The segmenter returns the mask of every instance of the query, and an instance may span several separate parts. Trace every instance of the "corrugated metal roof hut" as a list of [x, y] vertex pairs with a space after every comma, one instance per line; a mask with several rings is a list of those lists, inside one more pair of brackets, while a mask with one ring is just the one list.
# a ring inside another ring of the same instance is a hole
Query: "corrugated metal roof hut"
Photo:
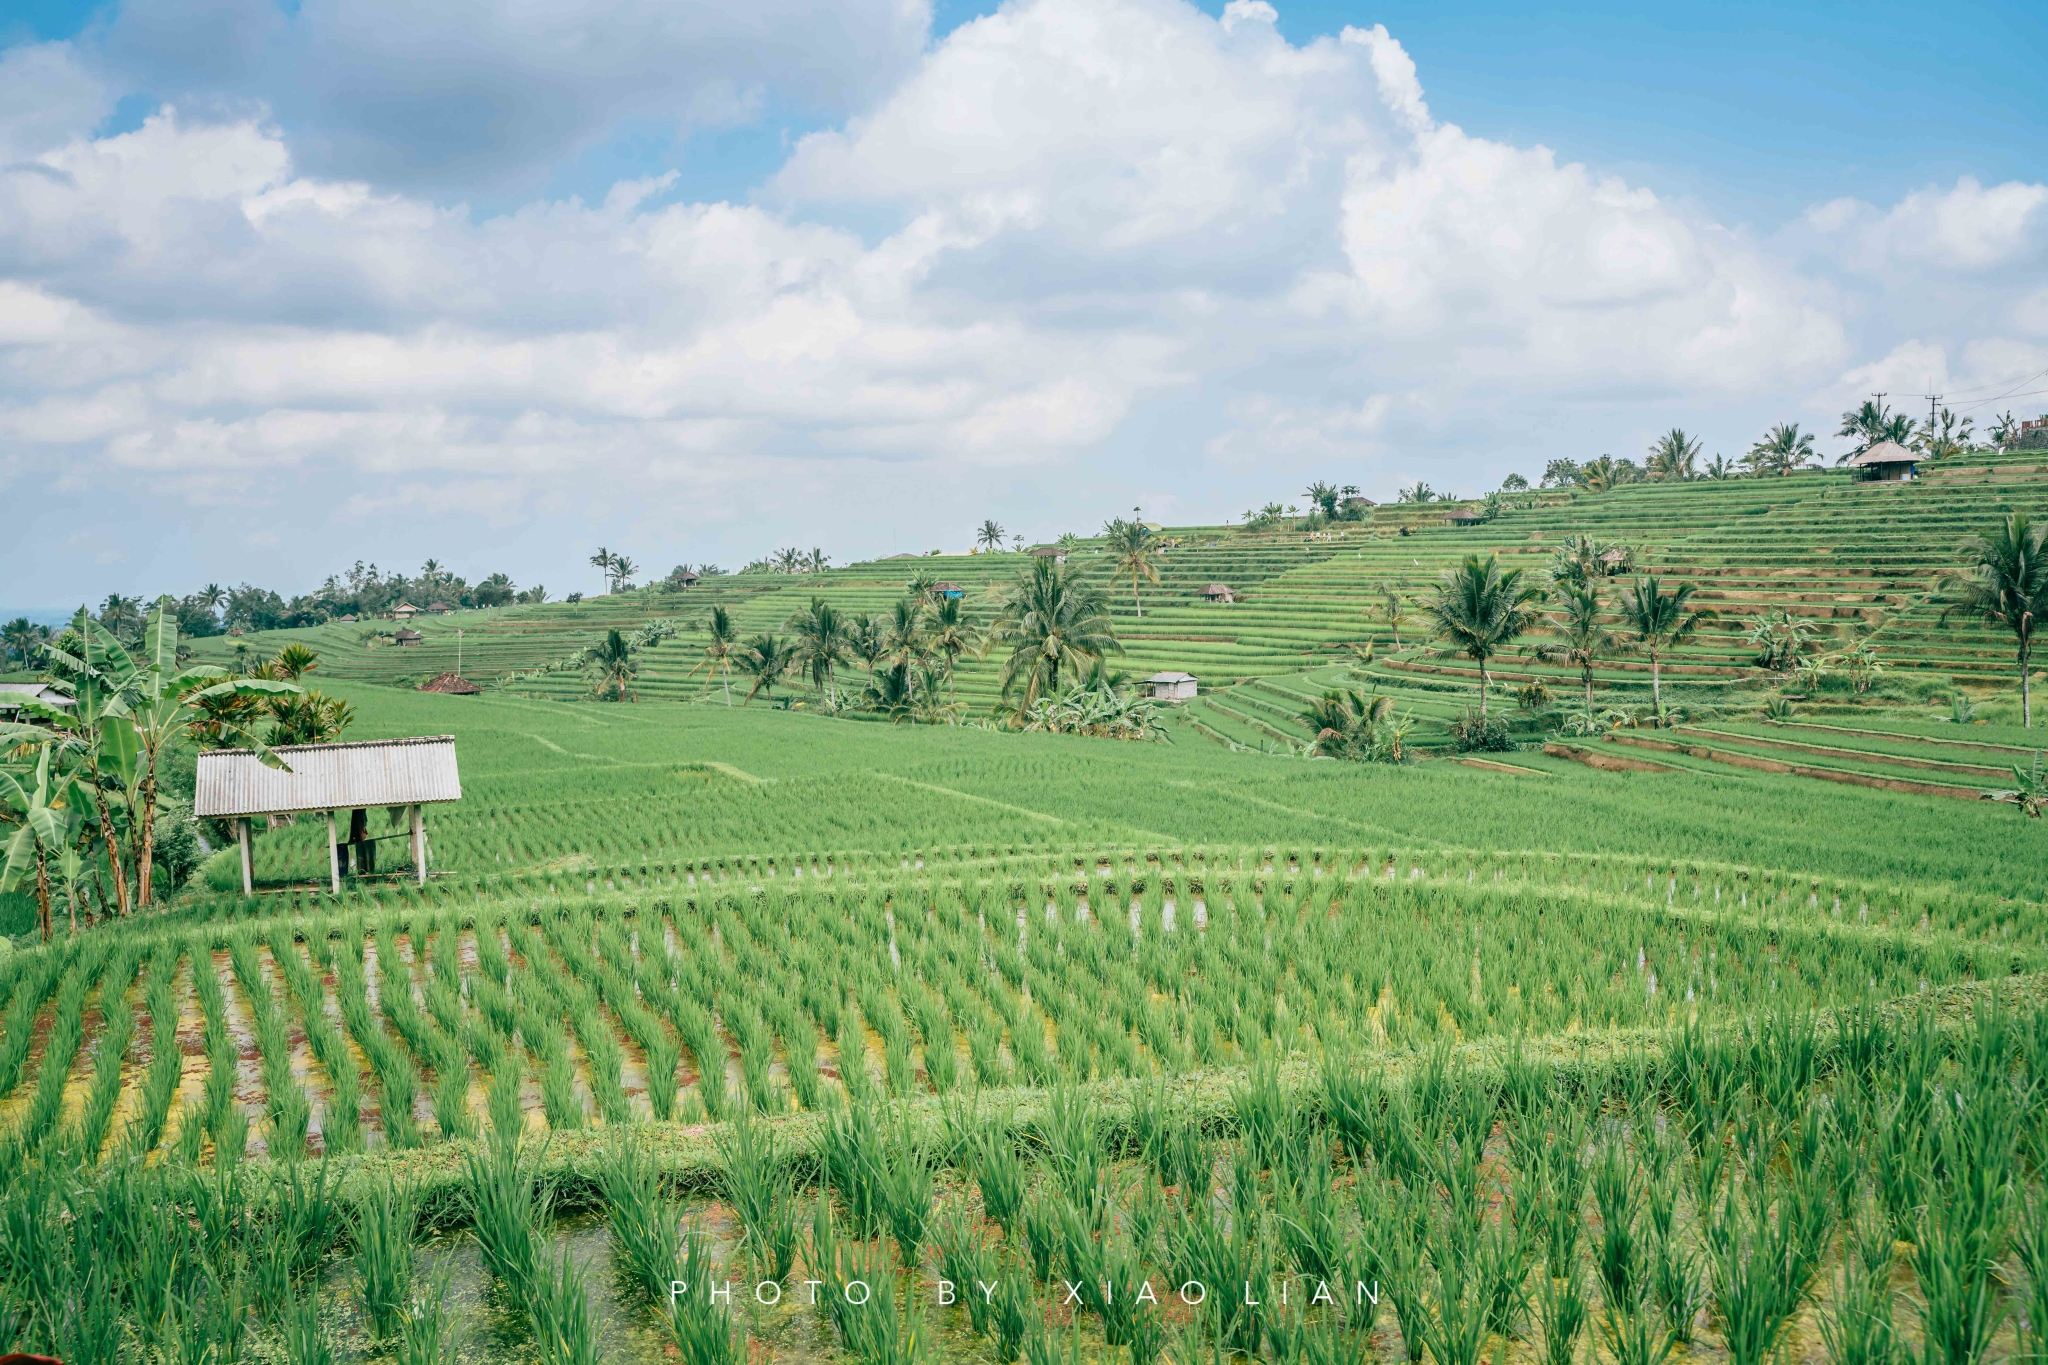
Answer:
[[429, 863], [423, 807], [460, 800], [462, 794], [453, 735], [276, 748], [274, 752], [290, 770], [268, 767], [253, 750], [212, 750], [198, 754], [193, 813], [202, 818], [222, 818], [236, 821], [245, 894], [253, 893], [252, 818], [325, 812], [327, 816], [332, 890], [339, 894], [343, 860], [336, 827], [337, 811], [351, 810], [350, 848], [357, 873], [375, 870], [374, 841], [367, 833], [367, 810], [380, 806], [404, 812], [417, 880], [424, 885]]
[[1179, 701], [1195, 698], [1199, 683], [1195, 676], [1184, 672], [1165, 671], [1155, 674], [1145, 680], [1146, 685], [1152, 688], [1154, 700]]

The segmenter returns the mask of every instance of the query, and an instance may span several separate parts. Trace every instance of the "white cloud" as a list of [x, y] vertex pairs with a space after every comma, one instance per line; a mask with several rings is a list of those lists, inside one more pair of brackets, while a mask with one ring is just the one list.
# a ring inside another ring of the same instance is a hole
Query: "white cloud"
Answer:
[[1839, 199], [1813, 208], [1806, 216], [1808, 228], [1828, 239], [1848, 263], [1864, 271], [1904, 269], [1975, 272], [2013, 264], [2029, 256], [2039, 258], [2048, 242], [2048, 185], [2013, 181], [1988, 187], [1965, 175], [1950, 189], [1929, 188], [1912, 192], [1887, 211], [1855, 199]]
[[[1261, 0], [1234, 0], [1217, 20], [1178, 0], [1017, 0], [897, 65], [864, 110], [798, 144], [756, 203], [670, 202], [672, 176], [622, 182], [600, 201], [539, 200], [487, 219], [380, 177], [328, 174], [332, 149], [282, 116], [196, 99], [115, 137], [90, 134], [106, 102], [66, 51], [0, 58], [37, 73], [63, 117], [0, 118], [18, 161], [0, 174], [0, 451], [0, 488], [50, 460], [186, 508], [315, 508], [307, 554], [393, 519], [462, 533], [546, 513], [742, 538], [860, 539], [852, 550], [951, 541], [931, 524], [1004, 493], [1059, 530], [1159, 487], [1212, 516], [1330, 475], [1380, 494], [1416, 477], [1465, 488], [1500, 462], [1605, 449], [1613, 432], [1725, 423], [1731, 450], [1772, 419], [1827, 405], [1858, 386], [1975, 382], [2038, 345], [2039, 302], [1931, 310], [1860, 271], [1880, 256], [1996, 290], [2039, 244], [2041, 187], [1959, 185], [1893, 206], [1820, 205], [1789, 233], [1761, 236], [1550, 152], [1478, 138], [1432, 117], [1415, 64], [1384, 27], [1290, 45]], [[434, 28], [434, 63], [464, 51], [510, 80], [542, 37], [576, 32], [567, 10], [466, 46]], [[591, 32], [567, 85], [617, 69], [616, 34]], [[765, 24], [800, 48], [796, 19], [734, 16], [720, 43]], [[335, 37], [337, 69], [390, 42]], [[921, 33], [922, 6], [889, 0], [887, 12]], [[704, 74], [694, 66], [656, 94], [682, 98]], [[341, 11], [308, 6], [297, 25], [341, 24]]]

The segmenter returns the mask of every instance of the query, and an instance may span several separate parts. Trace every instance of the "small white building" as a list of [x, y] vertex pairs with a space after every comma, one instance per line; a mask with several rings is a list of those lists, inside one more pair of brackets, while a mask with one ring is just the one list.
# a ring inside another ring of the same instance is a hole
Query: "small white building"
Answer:
[[1195, 676], [1184, 672], [1160, 672], [1146, 679], [1144, 684], [1151, 688], [1154, 700], [1177, 702], [1196, 698], [1199, 682]]

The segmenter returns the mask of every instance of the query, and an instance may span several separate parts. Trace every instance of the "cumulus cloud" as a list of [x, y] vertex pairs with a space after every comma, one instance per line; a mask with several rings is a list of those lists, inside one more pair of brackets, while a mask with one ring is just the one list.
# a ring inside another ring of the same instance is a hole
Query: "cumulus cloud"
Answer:
[[[165, 105], [132, 131], [95, 136], [108, 93], [61, 44], [4, 54], [53, 97], [1, 103], [0, 310], [0, 447], [194, 508], [316, 506], [335, 543], [380, 519], [500, 526], [563, 512], [721, 535], [770, 509], [808, 542], [859, 515], [865, 551], [933, 540], [932, 520], [1013, 496], [1058, 530], [1164, 486], [1192, 505], [1214, 484], [1213, 516], [1324, 473], [1382, 491], [1416, 476], [1444, 485], [1587, 450], [1587, 428], [1653, 431], [1710, 412], [1746, 435], [1937, 354], [1968, 378], [2038, 345], [2040, 304], [2007, 302], [2006, 324], [1903, 309], [1866, 262], [1897, 261], [1994, 286], [2039, 249], [2044, 187], [1963, 183], [1891, 206], [1822, 205], [1785, 233], [1757, 234], [1551, 152], [1478, 138], [1432, 114], [1416, 64], [1384, 27], [1289, 43], [1262, 0], [1234, 0], [1215, 18], [1179, 0], [1018, 0], [922, 50], [923, 5], [856, 0], [887, 19], [819, 87], [853, 114], [799, 142], [752, 202], [675, 202], [672, 175], [624, 181], [598, 201], [539, 199], [491, 217], [417, 188], [378, 157], [495, 157], [364, 115], [302, 130], [285, 94], [237, 105], [294, 42], [343, 71], [405, 67], [404, 32], [423, 73], [468, 64], [491, 91], [516, 87], [551, 43], [577, 48], [535, 107], [569, 109], [557, 130], [500, 129], [519, 157], [541, 165], [596, 126], [577, 111], [606, 82], [679, 108], [718, 81], [757, 78], [706, 53], [826, 44], [832, 27], [770, 7], [713, 18], [688, 5], [649, 18], [643, 53], [570, 7], [492, 24], [367, 32], [359, 9], [316, 5], [251, 21], [253, 50], [177, 60], [216, 97]], [[130, 5], [107, 43], [140, 42], [153, 10]], [[703, 47], [665, 81], [661, 53]]]

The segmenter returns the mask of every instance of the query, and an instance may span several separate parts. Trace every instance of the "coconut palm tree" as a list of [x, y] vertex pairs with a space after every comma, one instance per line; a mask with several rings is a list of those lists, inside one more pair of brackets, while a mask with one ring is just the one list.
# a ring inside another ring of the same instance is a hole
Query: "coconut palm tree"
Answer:
[[1560, 585], [1563, 611], [1547, 618], [1554, 637], [1537, 645], [1533, 651], [1539, 658], [1576, 667], [1581, 671], [1588, 722], [1593, 715], [1593, 671], [1596, 661], [1614, 645], [1613, 637], [1600, 620], [1603, 608], [1596, 580], [1573, 585]]
[[766, 689], [772, 703], [774, 685], [788, 673], [796, 662], [796, 646], [770, 633], [764, 633], [750, 641], [739, 651], [738, 660], [740, 671], [755, 679], [742, 704], [750, 704], [756, 694]]
[[2048, 522], [2035, 526], [2025, 512], [2012, 512], [1987, 535], [1971, 536], [1961, 548], [1967, 566], [1950, 575], [1944, 594], [1948, 602], [1941, 619], [1954, 612], [2007, 628], [2015, 637], [2024, 726], [2031, 727], [2030, 664], [2032, 635], [2048, 611]]
[[599, 700], [625, 701], [634, 699], [630, 686], [637, 675], [633, 645], [616, 629], [610, 629], [602, 640], [584, 651], [581, 660], [592, 681], [594, 693]]
[[1756, 475], [1787, 475], [1818, 462], [1813, 447], [1814, 434], [1801, 432], [1797, 423], [1787, 424], [1781, 423], [1776, 425], [1752, 446], [1742, 460]]
[[926, 615], [926, 644], [931, 653], [944, 659], [943, 673], [949, 704], [954, 700], [953, 678], [958, 658], [979, 648], [981, 632], [966, 615], [960, 597], [947, 597], [936, 603]]
[[897, 600], [888, 619], [882, 623], [883, 656], [894, 666], [914, 667], [926, 660], [929, 652], [925, 637], [924, 594], [914, 592]]
[[1668, 595], [1663, 593], [1658, 578], [1648, 575], [1623, 591], [1622, 605], [1623, 625], [1632, 647], [1648, 655], [1651, 666], [1654, 710], [1660, 719], [1663, 715], [1660, 671], [1663, 654], [1689, 641], [1706, 622], [1718, 619], [1718, 613], [1712, 609], [1689, 610], [1695, 589], [1693, 584], [1676, 584]]
[[821, 597], [814, 596], [807, 611], [793, 615], [786, 624], [795, 632], [793, 660], [796, 666], [808, 670], [814, 686], [824, 693], [829, 705], [836, 707], [835, 668], [850, 657], [850, 635], [847, 622], [833, 605]]
[[627, 556], [621, 554], [614, 556], [612, 569], [614, 576], [613, 591], [632, 588], [631, 580], [635, 575], [639, 566]]
[[1323, 480], [1317, 480], [1312, 482], [1304, 492], [1304, 496], [1307, 501], [1320, 510], [1325, 517], [1333, 519], [1337, 516], [1339, 500], [1344, 494], [1342, 489]]
[[1938, 460], [1952, 458], [1966, 454], [1974, 447], [1972, 432], [1975, 418], [1963, 417], [1959, 420], [1953, 410], [1942, 408], [1933, 424], [1921, 430], [1914, 443], [1915, 449], [1929, 460]]
[[978, 547], [991, 552], [999, 551], [1007, 534], [1006, 529], [992, 519], [985, 519], [977, 533], [976, 540]]
[[730, 673], [738, 649], [736, 629], [726, 608], [714, 605], [708, 625], [709, 637], [699, 664], [690, 670], [690, 676], [701, 668], [707, 672], [707, 692], [713, 672], [720, 676], [724, 684], [725, 704], [730, 707]]
[[1025, 570], [1005, 598], [987, 636], [988, 648], [1003, 647], [1009, 651], [1002, 670], [1002, 693], [1006, 699], [1021, 681], [1024, 691], [1019, 709], [1027, 709], [1040, 696], [1058, 692], [1063, 675], [1082, 676], [1090, 664], [1107, 654], [1124, 652], [1113, 632], [1107, 598], [1101, 590], [1082, 581], [1077, 572], [1048, 558], [1038, 558]]
[[1498, 652], [1542, 620], [1529, 606], [1544, 599], [1543, 589], [1522, 582], [1522, 569], [1502, 570], [1496, 557], [1471, 555], [1457, 571], [1447, 571], [1425, 613], [1439, 638], [1448, 641], [1450, 653], [1461, 653], [1477, 661], [1480, 671], [1480, 719], [1485, 720], [1490, 676], [1488, 662]]
[[1910, 416], [1884, 408], [1880, 401], [1872, 399], [1863, 402], [1858, 408], [1845, 412], [1837, 435], [1855, 439], [1857, 444], [1837, 460], [1844, 463], [1879, 442], [1893, 441], [1905, 446], [1912, 442], [1916, 427]]
[[1119, 518], [1105, 524], [1103, 532], [1113, 559], [1111, 581], [1128, 574], [1132, 583], [1135, 613], [1142, 618], [1142, 605], [1139, 595], [1140, 580], [1159, 581], [1160, 576], [1151, 531], [1140, 522]]
[[809, 573], [820, 574], [826, 571], [830, 566], [830, 557], [819, 547], [815, 547], [803, 557], [802, 564], [803, 570]]
[[1673, 428], [1651, 445], [1645, 464], [1645, 470], [1652, 479], [1664, 481], [1679, 481], [1693, 479], [1696, 475], [1695, 465], [1702, 443], [1678, 428]]
[[849, 629], [848, 648], [853, 657], [861, 661], [872, 679], [879, 661], [887, 652], [887, 644], [883, 624], [870, 614], [863, 613], [853, 618]]
[[1400, 592], [1389, 589], [1384, 594], [1384, 610], [1383, 617], [1392, 632], [1394, 646], [1397, 650], [1401, 647], [1400, 636], [1401, 623], [1410, 618], [1404, 609], [1404, 600]]
[[594, 567], [599, 568], [606, 581], [606, 592], [610, 592], [613, 579], [613, 568], [616, 557], [608, 548], [600, 547], [598, 551], [590, 557], [588, 562]]
[[47, 629], [25, 617], [19, 617], [0, 628], [0, 661], [16, 659], [25, 667], [31, 664], [36, 652], [48, 637]]

